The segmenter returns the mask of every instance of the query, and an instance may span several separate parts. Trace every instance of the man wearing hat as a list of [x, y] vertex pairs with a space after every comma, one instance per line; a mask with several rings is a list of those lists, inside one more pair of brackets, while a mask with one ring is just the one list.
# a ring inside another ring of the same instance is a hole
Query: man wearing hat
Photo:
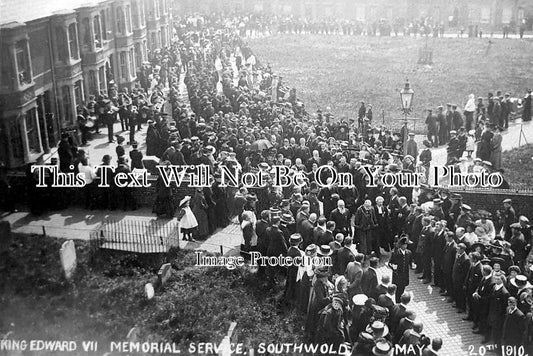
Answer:
[[455, 130], [451, 130], [450, 133], [450, 139], [448, 143], [447, 152], [447, 164], [452, 164], [453, 160], [456, 158], [459, 151], [459, 147], [460, 143], [458, 138], [457, 135], [457, 131]]
[[437, 117], [432, 113], [432, 109], [428, 109], [428, 114], [425, 121], [428, 130], [427, 135], [427, 139], [431, 142], [434, 147], [438, 147], [438, 136]]
[[412, 255], [411, 251], [407, 249], [408, 241], [408, 236], [404, 236], [399, 239], [398, 245], [399, 247], [394, 249], [389, 264], [393, 271], [393, 276], [392, 283], [396, 284], [397, 288], [396, 298], [396, 302], [399, 303], [400, 301], [400, 296], [404, 293], [405, 287], [409, 285], [409, 269], [411, 265], [412, 259]]
[[[288, 248], [282, 232], [280, 228], [280, 217], [275, 216], [271, 218], [271, 226], [266, 229], [265, 233], [268, 241], [267, 256], [273, 257], [286, 256]], [[282, 267], [278, 266], [267, 266], [267, 271], [270, 283], [275, 284], [275, 280]]]
[[446, 144], [448, 137], [448, 133], [450, 129], [447, 125], [446, 118], [443, 112], [443, 107], [444, 106], [440, 105], [437, 108], [437, 113], [438, 135], [438, 144], [441, 145]]
[[458, 313], [462, 313], [466, 311], [466, 299], [464, 286], [466, 285], [466, 280], [468, 276], [470, 268], [470, 261], [466, 253], [466, 246], [463, 242], [456, 245], [456, 253], [452, 269], [452, 288], [450, 292], [452, 293], [452, 298], [456, 304], [454, 306], [458, 309]]
[[[293, 265], [287, 268], [287, 277], [285, 287], [284, 295], [285, 303], [289, 305], [293, 306], [297, 303], [297, 299], [299, 295], [299, 284], [297, 279], [298, 275], [299, 268], [297, 265]], [[304, 252], [299, 249], [299, 245], [302, 241], [301, 235], [297, 233], [290, 235], [289, 242], [290, 248], [289, 246], [287, 253], [287, 257], [294, 258], [299, 258], [304, 256]]]
[[503, 200], [503, 204], [504, 210], [500, 213], [501, 222], [503, 226], [504, 234], [504, 239], [509, 241], [512, 234], [511, 225], [517, 221], [516, 213], [512, 205], [512, 200], [508, 198]]
[[460, 112], [457, 110], [457, 106], [456, 104], [452, 104], [452, 117], [453, 129], [459, 131], [460, 128], [464, 125], [464, 121], [462, 116]]
[[409, 135], [409, 137], [406, 143], [406, 155], [409, 155], [413, 157], [415, 163], [417, 162], [418, 154], [418, 148], [417, 144], [414, 140], [415, 136], [414, 132], [409, 132], [408, 137]]

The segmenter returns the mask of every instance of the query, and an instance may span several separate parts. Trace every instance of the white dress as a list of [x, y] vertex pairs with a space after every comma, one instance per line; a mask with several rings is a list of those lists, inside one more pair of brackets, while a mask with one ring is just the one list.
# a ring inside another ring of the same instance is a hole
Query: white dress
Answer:
[[185, 213], [181, 220], [180, 221], [180, 227], [183, 229], [191, 229], [197, 227], [198, 225], [197, 219], [189, 206], [183, 208], [183, 209]]

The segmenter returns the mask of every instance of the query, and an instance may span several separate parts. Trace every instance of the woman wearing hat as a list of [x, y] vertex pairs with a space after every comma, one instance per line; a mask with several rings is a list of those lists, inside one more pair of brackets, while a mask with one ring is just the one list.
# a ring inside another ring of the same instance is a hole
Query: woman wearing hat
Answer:
[[244, 243], [245, 244], [241, 244], [241, 254], [244, 252], [248, 252], [252, 250], [252, 246], [257, 244], [257, 236], [255, 232], [255, 225], [253, 213], [250, 211], [244, 211], [241, 216], [242, 216], [241, 229], [243, 235]]
[[198, 222], [194, 214], [189, 205], [190, 201], [190, 196], [186, 196], [181, 200], [179, 205], [180, 211], [178, 214], [177, 219], [180, 225], [180, 228], [183, 233], [183, 240], [194, 241], [193, 234], [194, 230], [198, 227]]
[[311, 342], [315, 342], [317, 327], [320, 316], [320, 311], [330, 303], [331, 299], [331, 293], [334, 288], [333, 284], [328, 280], [329, 272], [329, 268], [326, 266], [322, 266], [315, 269], [309, 301], [306, 324], [306, 333], [308, 338]]
[[314, 341], [316, 343], [325, 343], [332, 344], [334, 348], [338, 348], [340, 344], [344, 343], [346, 339], [345, 327], [346, 327], [344, 311], [344, 302], [341, 298], [334, 296], [330, 304], [320, 311], [320, 315], [317, 328], [316, 337]]
[[195, 236], [202, 238], [208, 237], [209, 233], [209, 224], [208, 217], [207, 213], [208, 205], [203, 192], [203, 188], [196, 188], [194, 195], [191, 199], [190, 205], [193, 213], [198, 221], [198, 226], [195, 232]]
[[520, 223], [514, 223], [510, 225], [512, 233], [509, 241], [511, 249], [514, 254], [514, 262], [519, 266], [523, 266], [527, 255], [527, 251], [526, 249], [527, 243], [520, 229], [521, 228]]

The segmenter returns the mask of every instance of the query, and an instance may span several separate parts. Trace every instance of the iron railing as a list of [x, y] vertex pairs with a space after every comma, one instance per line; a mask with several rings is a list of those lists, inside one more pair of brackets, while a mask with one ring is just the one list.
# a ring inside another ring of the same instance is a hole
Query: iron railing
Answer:
[[147, 220], [120, 220], [106, 219], [99, 228], [90, 233], [91, 246], [96, 249], [103, 249], [125, 251], [139, 253], [166, 253], [173, 247], [179, 247], [179, 227], [176, 220], [161, 220], [157, 219]]

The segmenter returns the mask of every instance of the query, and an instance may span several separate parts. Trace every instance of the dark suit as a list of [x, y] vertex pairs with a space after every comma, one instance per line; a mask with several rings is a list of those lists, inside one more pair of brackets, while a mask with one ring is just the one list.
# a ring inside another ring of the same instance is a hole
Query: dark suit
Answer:
[[323, 228], [318, 226], [313, 229], [313, 236], [312, 243], [316, 244], [316, 245], [320, 246], [320, 241], [323, 241], [325, 232], [325, 227]]
[[360, 263], [354, 261], [349, 263], [346, 268], [345, 275], [348, 282], [348, 292], [350, 301], [354, 295], [363, 293], [362, 287], [362, 283], [363, 269]]
[[343, 214], [337, 209], [333, 210], [330, 215], [330, 220], [335, 222], [335, 229], [334, 233], [341, 233], [345, 236], [351, 236], [352, 234], [350, 218], [351, 218], [351, 214], [348, 209], [345, 208]]
[[371, 268], [368, 268], [367, 270], [363, 272], [361, 283], [363, 293], [367, 295], [369, 298], [373, 298], [377, 301], [376, 289], [378, 282], [377, 275], [375, 270]]
[[453, 266], [452, 271], [452, 283], [453, 287], [452, 292], [452, 296], [455, 302], [458, 309], [462, 310], [466, 310], [465, 289], [463, 288], [465, 284], [470, 268], [470, 261], [465, 252], [460, 256], [456, 256]]
[[380, 296], [387, 293], [387, 287], [380, 283], [376, 288], [376, 294], [378, 297], [379, 300], [379, 296]]
[[266, 232], [267, 239], [269, 243], [267, 250], [267, 256], [273, 256], [277, 257], [277, 256], [281, 255], [285, 256], [287, 252], [287, 245], [285, 241], [284, 236], [282, 232], [279, 227], [274, 225], [267, 228], [265, 234]]
[[269, 243], [266, 233], [269, 224], [267, 221], [260, 219], [256, 224], [257, 246], [258, 252], [259, 252], [264, 255], [266, 255]]
[[488, 324], [488, 320], [489, 306], [490, 296], [494, 288], [494, 282], [492, 277], [487, 278], [483, 277], [476, 291], [480, 298], [474, 300], [473, 307], [474, 318], [474, 322], [479, 322], [480, 331], [487, 332], [489, 327]]
[[403, 335], [406, 330], [411, 329], [412, 329], [413, 325], [413, 321], [407, 318], [408, 317], [403, 317], [399, 322], [397, 330], [396, 330], [393, 338], [393, 342], [394, 344], [398, 344]]
[[480, 283], [482, 278], [483, 278], [481, 270], [481, 263], [479, 262], [475, 265], [471, 265], [469, 271], [465, 280], [466, 300], [469, 307], [469, 317], [475, 321], [478, 321], [474, 318], [473, 301], [472, 294], [475, 292]]
[[523, 345], [524, 333], [526, 326], [526, 319], [523, 313], [517, 308], [510, 314], [506, 311], [505, 320], [503, 324], [502, 341], [502, 345], [520, 346]]
[[432, 243], [432, 256], [434, 263], [434, 284], [442, 289], [444, 288], [443, 274], [442, 267], [444, 254], [443, 256], [443, 252], [446, 244], [445, 236], [445, 232], [446, 231], [442, 230], [435, 234]]
[[397, 304], [393, 306], [391, 314], [390, 323], [390, 328], [393, 334], [397, 331], [401, 319], [402, 319], [407, 316], [407, 311], [405, 307], [401, 304]]
[[505, 316], [508, 298], [510, 295], [507, 289], [503, 286], [498, 290], [493, 290], [490, 295], [489, 300], [489, 308], [488, 323], [491, 330], [491, 338], [493, 342], [497, 343], [501, 340], [503, 323], [505, 319]]
[[456, 244], [452, 241], [450, 244], [446, 243], [444, 250], [444, 254], [442, 262], [443, 284], [444, 287], [448, 293], [448, 294], [452, 294], [453, 288], [452, 276], [456, 253]]
[[316, 243], [317, 243], [318, 246], [325, 245], [329, 245], [334, 239], [333, 232], [328, 230], [326, 230], [318, 239]]
[[378, 225], [374, 232], [374, 236], [372, 240], [372, 250], [376, 252], [379, 257], [379, 246], [384, 247], [388, 252], [393, 244], [393, 241], [390, 229], [390, 221], [389, 212], [387, 207], [383, 206], [380, 213], [376, 205], [373, 209], [375, 214], [377, 225]]
[[313, 233], [314, 225], [307, 219], [303, 221], [302, 222], [300, 226], [300, 233], [302, 237], [303, 240], [302, 247], [304, 249], [313, 242]]
[[[284, 294], [285, 302], [292, 305], [296, 304], [299, 293], [299, 283], [296, 281], [299, 267], [297, 266], [290, 266], [287, 270], [287, 278], [285, 286], [285, 292]], [[302, 256], [302, 252], [296, 246], [290, 246], [287, 252], [287, 256], [293, 258]]]
[[396, 304], [395, 305], [395, 301], [385, 294], [381, 294], [378, 298], [377, 303], [380, 306], [386, 308], [389, 312], [389, 317], [388, 319], [390, 320], [393, 308]]
[[334, 269], [333, 273], [339, 274], [343, 274], [346, 270], [348, 263], [355, 260], [355, 257], [353, 253], [349, 248], [345, 247], [342, 247], [335, 252], [336, 258], [334, 265]]
[[397, 285], [396, 298], [396, 302], [399, 303], [400, 302], [400, 298], [404, 291], [405, 287], [409, 285], [409, 270], [412, 260], [412, 254], [410, 250], [405, 250], [403, 254], [400, 249], [395, 249], [391, 257], [389, 264], [392, 265], [397, 265], [397, 269], [393, 269], [392, 282]]

